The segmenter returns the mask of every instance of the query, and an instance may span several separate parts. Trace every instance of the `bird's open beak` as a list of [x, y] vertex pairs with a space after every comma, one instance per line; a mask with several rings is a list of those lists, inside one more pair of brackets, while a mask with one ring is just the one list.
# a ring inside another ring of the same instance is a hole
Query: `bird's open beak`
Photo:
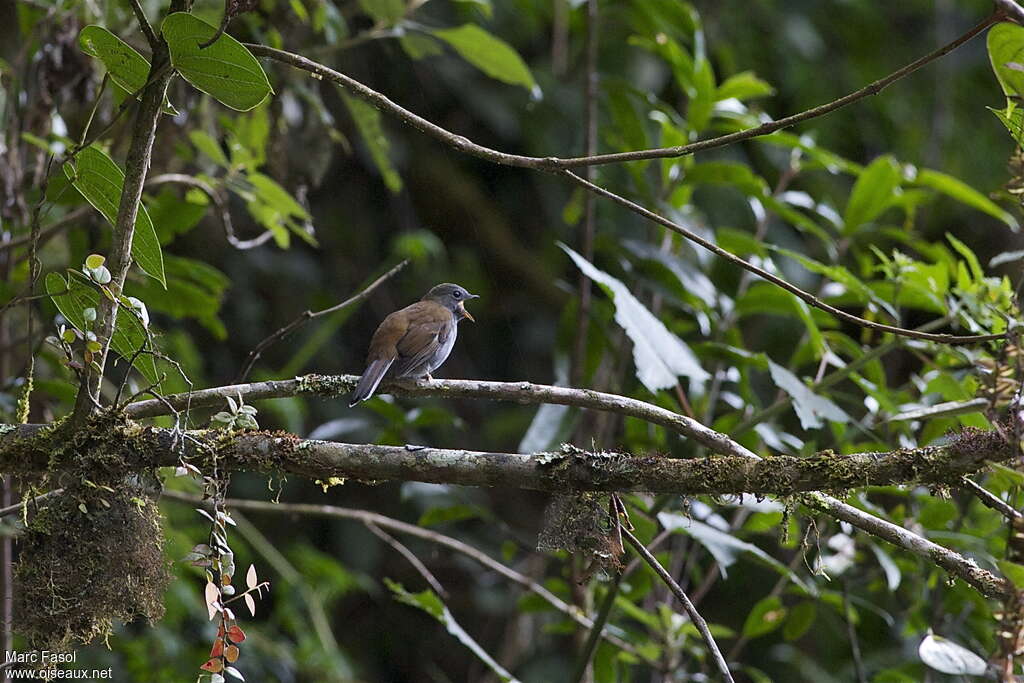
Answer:
[[[459, 302], [458, 309], [462, 317], [470, 320], [475, 323], [476, 321], [472, 314], [471, 315], [465, 307], [464, 302]], [[468, 295], [472, 298], [479, 298], [479, 295]]]

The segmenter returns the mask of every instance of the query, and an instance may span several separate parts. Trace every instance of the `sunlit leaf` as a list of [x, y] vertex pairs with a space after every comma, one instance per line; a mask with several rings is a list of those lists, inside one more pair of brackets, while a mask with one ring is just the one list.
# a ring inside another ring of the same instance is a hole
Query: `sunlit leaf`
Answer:
[[241, 111], [247, 111], [261, 104], [273, 90], [259, 62], [243, 45], [226, 33], [221, 35], [215, 43], [205, 48], [199, 48], [217, 33], [217, 28], [184, 11], [170, 14], [164, 21], [161, 30], [170, 51], [172, 64], [185, 80], [201, 91], [210, 95], [228, 107]]
[[914, 182], [938, 191], [966, 205], [979, 210], [999, 220], [1015, 231], [1019, 230], [1019, 223], [1013, 216], [996, 204], [986, 196], [955, 177], [936, 171], [928, 169], [923, 169], [918, 172]]
[[775, 384], [792, 398], [794, 408], [801, 423], [802, 428], [806, 430], [821, 428], [823, 419], [844, 424], [850, 421], [849, 416], [840, 408], [830, 400], [813, 392], [801, 379], [785, 368], [769, 360], [769, 370]]
[[873, 221], [891, 205], [901, 182], [901, 175], [895, 160], [889, 156], [882, 156], [873, 161], [861, 174], [853, 188], [844, 213], [844, 232], [850, 235], [864, 224]]
[[[93, 145], [80, 151], [74, 159], [64, 164], [64, 173], [74, 186], [91, 205], [99, 211], [113, 226], [116, 222], [125, 177], [124, 173], [110, 157]], [[132, 256], [142, 270], [166, 286], [162, 253], [155, 229], [145, 205], [139, 202], [132, 243]]]
[[700, 391], [709, 377], [696, 356], [685, 343], [667, 329], [628, 289], [622, 282], [595, 267], [569, 247], [560, 244], [581, 271], [604, 289], [613, 300], [615, 307], [615, 320], [625, 331], [633, 343], [633, 355], [638, 379], [653, 393], [675, 385], [679, 375], [690, 378], [694, 388]]
[[970, 675], [977, 676], [984, 675], [987, 670], [987, 664], [985, 660], [970, 650], [952, 641], [930, 632], [922, 641], [918, 649], [919, 656], [924, 663], [933, 669], [940, 672], [953, 675]]
[[1024, 73], [1007, 65], [1024, 62], [1024, 28], [1014, 23], [1001, 22], [989, 30], [987, 37], [987, 47], [991, 64], [997, 78], [1005, 94], [1009, 97], [1024, 96]]
[[523, 86], [532, 92], [538, 92], [536, 83], [528, 67], [516, 51], [506, 43], [475, 24], [465, 24], [455, 28], [433, 30], [432, 34], [448, 43], [465, 59], [490, 77], [510, 84]]
[[742, 634], [748, 638], [755, 638], [767, 634], [781, 626], [787, 614], [787, 610], [782, 604], [781, 598], [777, 596], [769, 596], [758, 601], [748, 615], [744, 623]]
[[[106, 69], [112, 82], [124, 90], [126, 95], [138, 92], [146, 85], [151, 67], [149, 61], [128, 44], [105, 28], [95, 25], [90, 25], [83, 28], [79, 35], [79, 43], [83, 52], [100, 60]], [[172, 115], [179, 113], [164, 97], [164, 110]]]

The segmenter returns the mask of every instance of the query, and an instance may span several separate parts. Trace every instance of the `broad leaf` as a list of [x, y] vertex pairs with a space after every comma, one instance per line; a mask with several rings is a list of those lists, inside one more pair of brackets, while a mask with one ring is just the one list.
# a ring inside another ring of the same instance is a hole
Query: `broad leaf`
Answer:
[[759, 601], [753, 608], [745, 620], [742, 632], [743, 636], [749, 638], [754, 638], [764, 635], [778, 628], [784, 621], [788, 611], [782, 604], [782, 600], [777, 596], [768, 596]]
[[362, 9], [375, 20], [391, 25], [402, 19], [406, 11], [406, 2], [403, 0], [359, 0], [359, 4]]
[[514, 85], [520, 85], [535, 93], [539, 92], [535, 81], [528, 67], [516, 51], [509, 45], [477, 25], [465, 24], [456, 28], [433, 30], [432, 34], [448, 43], [467, 61], [492, 78]]
[[[79, 35], [79, 43], [83, 52], [101, 61], [106, 69], [112, 82], [124, 90], [126, 95], [137, 92], [145, 86], [149, 77], [150, 65], [149, 61], [128, 44], [105, 28], [95, 25], [90, 25], [83, 28]], [[165, 98], [163, 110], [172, 115], [177, 115], [177, 111]]]
[[[91, 308], [98, 311], [102, 295], [94, 288], [73, 275], [67, 280], [58, 273], [50, 272], [45, 279], [46, 290], [62, 315], [76, 328], [85, 332], [91, 328], [86, 319], [85, 310]], [[137, 317], [128, 310], [121, 310], [118, 314], [111, 342], [112, 349], [124, 359], [128, 360], [147, 343], [147, 334], [145, 329]], [[134, 365], [146, 378], [149, 382], [156, 383], [158, 376], [155, 360], [152, 355], [140, 355], [135, 361]]]
[[758, 77], [751, 71], [744, 71], [728, 78], [718, 87], [715, 97], [716, 101], [731, 98], [745, 100], [772, 95], [775, 91], [771, 85]]
[[1019, 70], [1020, 65], [1024, 65], [1024, 28], [1014, 23], [1004, 22], [998, 24], [988, 31], [987, 44], [989, 56], [993, 69], [1005, 93], [1009, 97], [1024, 96], [1024, 71]]
[[966, 205], [970, 206], [990, 215], [999, 220], [1015, 231], [1019, 230], [1019, 225], [1017, 220], [987, 197], [957, 178], [940, 172], [928, 169], [922, 169], [917, 175], [914, 183], [934, 189]]
[[636, 298], [621, 281], [595, 267], [565, 244], [559, 244], [581, 271], [604, 289], [615, 304], [615, 320], [625, 331], [633, 343], [633, 355], [638, 379], [653, 393], [675, 385], [680, 374], [690, 379], [695, 393], [702, 393], [703, 385], [710, 376], [701, 366], [700, 361], [688, 346], [675, 335]]
[[846, 423], [850, 421], [849, 416], [840, 408], [830, 400], [814, 393], [802, 380], [785, 368], [769, 360], [769, 371], [775, 384], [792, 398], [794, 408], [800, 420], [802, 428], [806, 430], [819, 428], [823, 425], [822, 418], [833, 422]]
[[216, 42], [205, 48], [199, 48], [217, 33], [217, 28], [187, 13], [179, 12], [170, 15], [164, 21], [161, 30], [170, 51], [172, 64], [182, 77], [202, 92], [209, 94], [228, 107], [241, 111], [248, 111], [263, 102], [272, 90], [266, 75], [257, 59], [239, 41], [224, 33]]
[[[74, 159], [64, 164], [64, 172], [74, 186], [90, 204], [104, 215], [111, 224], [115, 224], [124, 183], [125, 174], [112, 159], [93, 145], [80, 151]], [[161, 248], [153, 223], [145, 206], [140, 202], [136, 219], [131, 253], [133, 258], [142, 270], [166, 286]]]
[[889, 156], [881, 156], [866, 168], [855, 183], [844, 214], [845, 234], [851, 234], [864, 224], [873, 221], [892, 204], [901, 181], [900, 171], [894, 159]]
[[342, 97], [360, 133], [374, 163], [377, 167], [386, 186], [392, 193], [398, 193], [402, 188], [402, 182], [401, 178], [393, 166], [389, 157], [389, 142], [384, 133], [380, 112], [374, 107], [361, 99], [342, 93]]
[[929, 632], [919, 646], [918, 652], [922, 661], [931, 668], [946, 674], [980, 676], [985, 674], [988, 668], [985, 659], [955, 642]]

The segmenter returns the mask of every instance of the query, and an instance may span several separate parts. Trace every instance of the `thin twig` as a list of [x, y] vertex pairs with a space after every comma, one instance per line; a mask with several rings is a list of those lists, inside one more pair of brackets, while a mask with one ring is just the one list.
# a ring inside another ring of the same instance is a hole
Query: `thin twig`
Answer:
[[399, 273], [410, 261], [403, 260], [353, 296], [329, 308], [314, 312], [310, 310], [306, 310], [291, 322], [264, 339], [249, 353], [241, 369], [235, 379], [236, 383], [243, 382], [264, 350], [274, 343], [281, 340], [310, 321], [345, 309], [361, 302], [367, 298], [380, 286]]
[[998, 512], [1008, 519], [1020, 518], [1024, 517], [1024, 514], [996, 496], [986, 489], [969, 478], [965, 476], [962, 481], [981, 502], [988, 507]]
[[254, 54], [271, 58], [320, 75], [337, 83], [352, 93], [367, 100], [381, 110], [394, 115], [421, 131], [463, 152], [500, 164], [550, 171], [593, 165], [682, 156], [735, 143], [744, 140], [765, 135], [830, 113], [863, 98], [877, 94], [889, 85], [953, 51], [1004, 17], [1003, 13], [997, 11], [954, 40], [890, 74], [836, 100], [785, 118], [763, 124], [753, 128], [682, 146], [571, 158], [537, 157], [509, 154], [474, 143], [402, 108], [383, 95], [340, 73], [298, 55], [257, 44], [245, 44]]
[[50, 491], [12, 505], [0, 508], [0, 518], [15, 514], [20, 514], [23, 508], [30, 505], [37, 505], [43, 501], [53, 497], [60, 496], [63, 492], [63, 488]]
[[[495, 560], [477, 548], [447, 535], [385, 516], [371, 511], [323, 505], [292, 503], [275, 503], [264, 501], [228, 498], [224, 503], [234, 509], [281, 514], [306, 515], [353, 520], [365, 524], [372, 524], [402, 534], [414, 536], [445, 547], [468, 557], [535, 594], [585, 628], [592, 628], [594, 624], [590, 619], [532, 579]], [[162, 497], [194, 505], [209, 505], [201, 497], [166, 489], [162, 493]], [[611, 644], [642, 659], [646, 659], [635, 647], [604, 629], [603, 637]]]
[[1001, 12], [995, 12], [985, 20], [952, 42], [890, 75], [831, 103], [758, 127], [685, 146], [570, 159], [551, 157], [533, 157], [506, 153], [477, 144], [401, 107], [382, 94], [346, 75], [299, 55], [257, 44], [245, 44], [255, 54], [277, 60], [329, 80], [387, 113], [394, 115], [407, 124], [457, 150], [498, 164], [560, 173], [577, 184], [677, 233], [760, 277], [789, 291], [809, 304], [849, 322], [872, 329], [929, 341], [953, 344], [965, 344], [1004, 339], [1006, 334], [972, 335], [924, 334], [902, 328], [869, 321], [826, 304], [813, 295], [704, 239], [679, 225], [572, 172], [570, 168], [594, 164], [679, 156], [703, 149], [718, 147], [767, 134], [805, 120], [826, 114], [870, 94], [875, 94], [889, 84], [959, 47], [1003, 16]]
[[590, 630], [579, 657], [573, 676], [569, 680], [573, 682], [583, 681], [595, 653], [603, 629], [608, 620], [618, 593], [620, 584], [624, 575], [617, 572], [607, 587], [605, 595], [594, 621], [594, 625]]
[[405, 558], [417, 571], [438, 595], [447, 600], [448, 594], [444, 587], [415, 554], [408, 548], [389, 534], [388, 534], [372, 522], [367, 522], [365, 525], [371, 532], [390, 546]]
[[853, 315], [824, 302], [817, 297], [780, 277], [733, 254], [727, 250], [674, 222], [642, 206], [591, 182], [566, 169], [562, 174], [577, 184], [677, 233], [722, 258], [788, 291], [815, 308], [825, 311], [841, 319], [865, 328], [911, 338], [950, 344], [964, 344], [991, 341], [1005, 338], [1006, 334], [968, 335], [933, 334], [879, 323]]
[[209, 197], [218, 213], [227, 241], [233, 247], [239, 250], [246, 250], [258, 247], [270, 240], [273, 236], [273, 231], [267, 230], [253, 238], [244, 240], [238, 238], [235, 233], [228, 203], [223, 194], [201, 178], [185, 174], [175, 173], [166, 173], [150, 178], [147, 182], [147, 186], [152, 186], [169, 183], [180, 184], [198, 189]]
[[138, 21], [139, 25], [149, 44], [152, 50], [156, 50], [160, 40], [155, 32], [147, 18], [139, 0], [130, 0], [133, 11]]
[[712, 658], [724, 681], [728, 683], [734, 683], [729, 667], [711, 633], [706, 622], [696, 609], [678, 584], [658, 561], [628, 529], [623, 528], [622, 532], [625, 539], [670, 589], [682, 605], [702, 637], [709, 654]]
[[[586, 0], [586, 38], [585, 45], [586, 63], [584, 77], [584, 156], [593, 156], [597, 150], [598, 126], [598, 73], [597, 69], [598, 53], [598, 25], [599, 9], [597, 0]], [[577, 327], [571, 377], [573, 385], [582, 387], [585, 369], [592, 289], [591, 279], [582, 270], [579, 277], [580, 300], [577, 315]], [[594, 195], [588, 192], [584, 197], [583, 215], [580, 227], [580, 252], [587, 261], [593, 261], [593, 254], [596, 216]], [[589, 181], [593, 180], [594, 169], [588, 166], [583, 169], [583, 177]]]

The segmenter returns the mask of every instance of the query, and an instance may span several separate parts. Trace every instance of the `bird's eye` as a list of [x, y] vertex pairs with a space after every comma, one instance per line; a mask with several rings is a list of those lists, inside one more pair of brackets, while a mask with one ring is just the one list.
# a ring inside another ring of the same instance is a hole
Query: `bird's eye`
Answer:
[[454, 290], [452, 294], [452, 296], [456, 299], [461, 299], [463, 295], [461, 290]]

